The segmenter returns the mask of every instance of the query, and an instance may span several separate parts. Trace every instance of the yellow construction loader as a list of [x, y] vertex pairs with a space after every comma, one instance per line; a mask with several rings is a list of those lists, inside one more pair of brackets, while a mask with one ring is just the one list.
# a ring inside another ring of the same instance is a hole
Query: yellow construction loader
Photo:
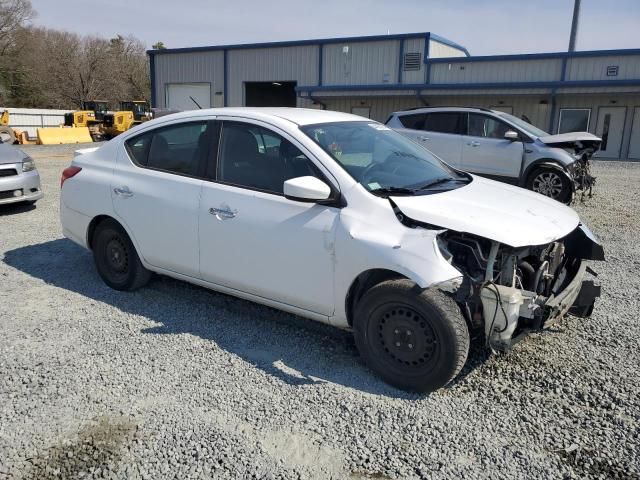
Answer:
[[25, 144], [29, 142], [28, 132], [15, 129], [9, 126], [10, 120], [10, 114], [8, 110], [4, 110], [0, 115], [0, 135], [3, 134], [9, 139], [5, 142], [11, 144], [17, 143], [21, 144]]
[[127, 101], [120, 103], [120, 110], [112, 113], [106, 113], [103, 118], [102, 131], [103, 137], [110, 139], [126, 131], [136, 125], [151, 119], [151, 112], [147, 101]]
[[104, 121], [104, 117], [108, 114], [108, 103], [105, 101], [88, 101], [82, 103], [82, 110], [66, 113], [64, 117], [64, 125], [67, 127], [88, 128], [91, 136], [94, 140], [98, 140], [102, 135], [102, 125]]

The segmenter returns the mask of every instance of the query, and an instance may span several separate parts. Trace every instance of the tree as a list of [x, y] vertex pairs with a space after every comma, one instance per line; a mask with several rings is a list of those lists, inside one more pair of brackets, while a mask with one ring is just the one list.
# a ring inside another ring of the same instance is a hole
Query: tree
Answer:
[[152, 45], [152, 48], [156, 50], [162, 50], [167, 48], [164, 44], [164, 43], [160, 41]]
[[35, 13], [29, 0], [0, 0], [0, 55], [5, 55], [8, 49], [14, 46], [15, 34], [24, 26], [26, 22], [34, 17]]

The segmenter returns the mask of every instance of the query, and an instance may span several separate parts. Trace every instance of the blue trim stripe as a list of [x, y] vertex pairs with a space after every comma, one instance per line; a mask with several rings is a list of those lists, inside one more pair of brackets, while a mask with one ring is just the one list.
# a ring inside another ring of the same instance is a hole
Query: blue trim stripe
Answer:
[[322, 86], [323, 82], [323, 44], [320, 44], [318, 50], [318, 82], [317, 82], [319, 86]]
[[223, 53], [223, 106], [226, 107], [228, 106], [228, 51], [225, 49]]
[[157, 107], [156, 77], [155, 70], [155, 59], [154, 55], [149, 55], [150, 65], [150, 78], [151, 100], [151, 107]]
[[[251, 49], [262, 48], [299, 46], [351, 42], [363, 42], [420, 38], [424, 37], [428, 32], [382, 35], [366, 36], [338, 37], [319, 39], [257, 43], [239, 44], [178, 48], [155, 50], [147, 50], [148, 55], [159, 55], [175, 53], [201, 52], [210, 51], [238, 49]], [[467, 49], [447, 39], [438, 36], [439, 41], [463, 50]]]
[[599, 50], [589, 51], [567, 52], [538, 53], [528, 54], [501, 55], [483, 56], [437, 58], [431, 59], [431, 63], [450, 63], [471, 62], [494, 61], [532, 60], [539, 59], [583, 58], [588, 57], [598, 57], [616, 55], [640, 55], [640, 49], [619, 49], [615, 50]]
[[401, 39], [399, 43], [398, 69], [397, 82], [397, 83], [401, 84], [402, 82], [402, 75], [404, 59], [403, 60], [404, 52], [404, 47], [405, 39]]
[[488, 83], [421, 84], [380, 84], [358, 85], [335, 85], [313, 86], [297, 86], [295, 91], [302, 92], [344, 91], [379, 90], [418, 90], [449, 89], [454, 90], [477, 89], [512, 89], [535, 88], [568, 88], [591, 87], [634, 86], [640, 86], [640, 78], [638, 79], [616, 80], [604, 80], [598, 81], [594, 80], [580, 81], [553, 81], [531, 82], [518, 82], [510, 83], [506, 82]]

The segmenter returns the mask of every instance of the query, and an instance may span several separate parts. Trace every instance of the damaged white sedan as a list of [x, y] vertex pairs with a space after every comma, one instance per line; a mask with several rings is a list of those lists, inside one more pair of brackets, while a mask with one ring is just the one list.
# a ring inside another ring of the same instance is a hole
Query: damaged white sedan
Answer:
[[357, 346], [366, 363], [387, 382], [400, 388], [425, 392], [447, 385], [458, 373], [466, 362], [472, 330], [483, 332], [489, 349], [506, 350], [530, 331], [540, 329], [569, 312], [582, 317], [590, 316], [600, 287], [582, 277], [590, 270], [585, 260], [604, 260], [602, 247], [572, 209], [541, 195], [458, 171], [438, 160], [410, 140], [376, 122], [343, 113], [298, 109], [224, 108], [179, 113], [142, 124], [97, 149], [81, 150], [61, 176], [61, 222], [66, 236], [92, 251], [99, 274], [112, 289], [133, 290], [145, 285], [153, 271], [354, 331]]

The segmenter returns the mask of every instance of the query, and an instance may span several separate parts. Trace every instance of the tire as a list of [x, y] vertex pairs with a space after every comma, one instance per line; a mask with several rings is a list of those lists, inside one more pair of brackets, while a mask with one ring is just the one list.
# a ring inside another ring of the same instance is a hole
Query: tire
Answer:
[[400, 389], [424, 393], [433, 391], [448, 384], [461, 370], [467, 358], [470, 340], [468, 327], [457, 304], [442, 292], [435, 289], [422, 289], [407, 279], [385, 281], [369, 289], [357, 304], [354, 325], [355, 343], [366, 364], [386, 382]]
[[16, 136], [14, 131], [11, 127], [7, 126], [0, 126], [0, 134], [5, 134], [9, 136], [10, 140], [4, 143], [13, 144], [16, 142]]
[[549, 197], [565, 204], [571, 202], [572, 192], [570, 181], [560, 172], [552, 168], [538, 168], [529, 177], [527, 184], [527, 188], [533, 191]]
[[125, 291], [133, 291], [147, 284], [152, 273], [143, 266], [133, 244], [124, 229], [114, 220], [108, 219], [103, 221], [96, 227], [92, 243], [94, 259], [99, 275], [108, 286], [116, 290]]

